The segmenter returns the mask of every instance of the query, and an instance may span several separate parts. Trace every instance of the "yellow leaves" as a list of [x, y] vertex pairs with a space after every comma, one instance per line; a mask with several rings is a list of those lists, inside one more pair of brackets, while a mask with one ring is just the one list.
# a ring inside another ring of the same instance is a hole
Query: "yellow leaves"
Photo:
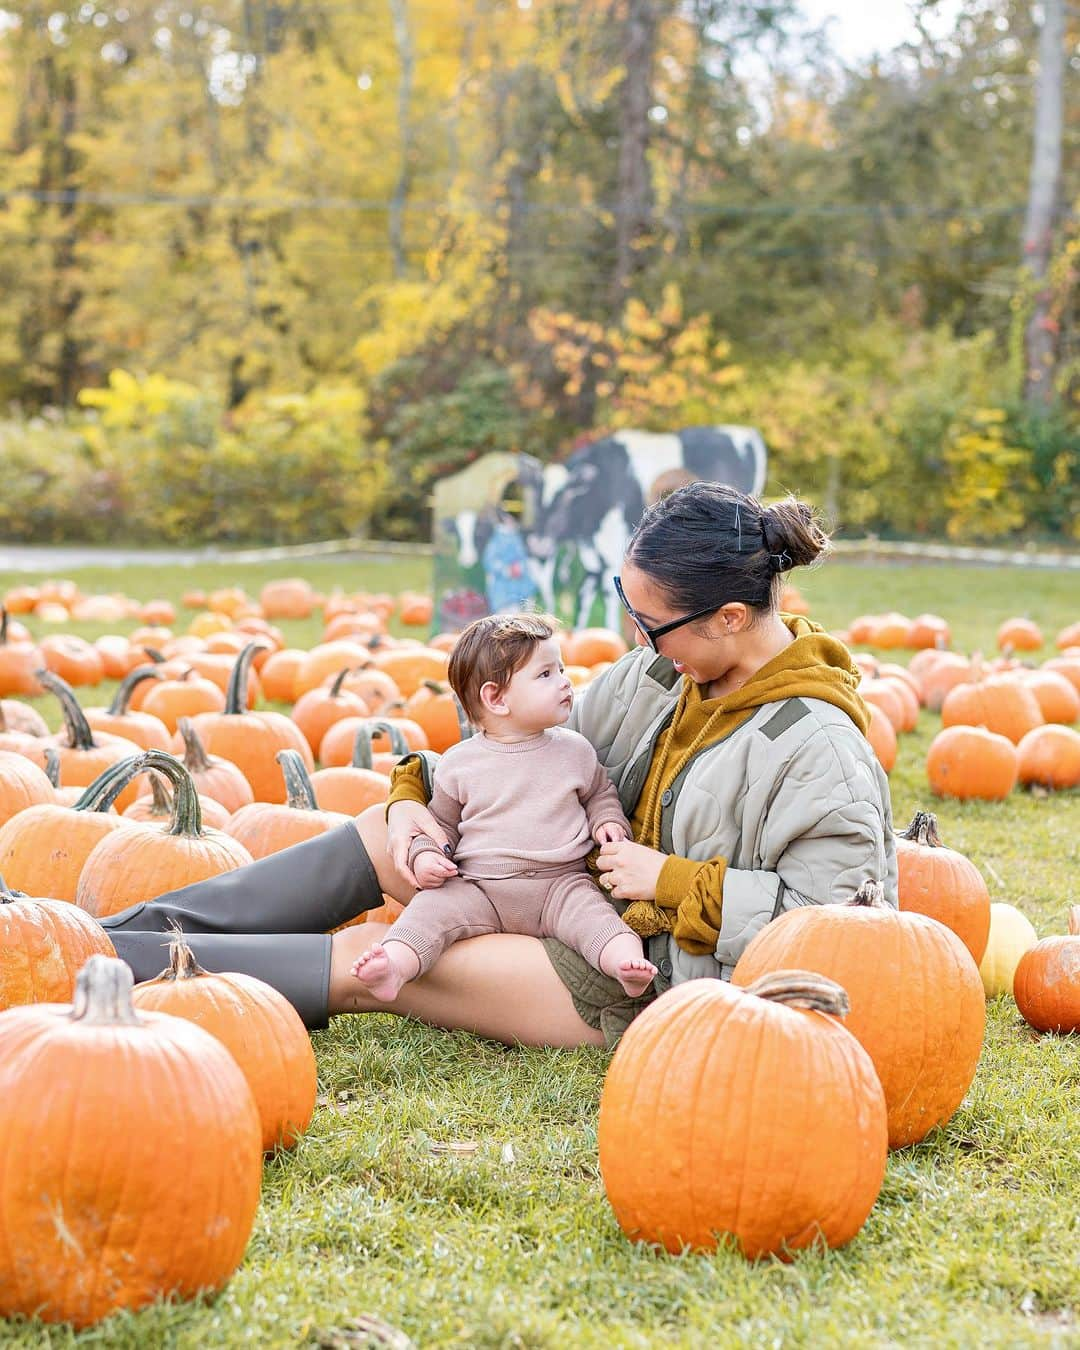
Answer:
[[946, 524], [947, 534], [954, 539], [1001, 537], [1022, 527], [1026, 514], [1026, 496], [1034, 487], [1030, 472], [1030, 451], [1008, 442], [1007, 412], [996, 408], [975, 408], [954, 425], [944, 449], [944, 459], [950, 471], [944, 499], [950, 514]]
[[78, 402], [85, 407], [95, 407], [101, 410], [103, 426], [114, 428], [135, 428], [162, 415], [174, 407], [199, 397], [199, 390], [193, 385], [155, 373], [140, 379], [122, 369], [115, 369], [109, 373], [107, 388], [86, 388], [79, 391]]

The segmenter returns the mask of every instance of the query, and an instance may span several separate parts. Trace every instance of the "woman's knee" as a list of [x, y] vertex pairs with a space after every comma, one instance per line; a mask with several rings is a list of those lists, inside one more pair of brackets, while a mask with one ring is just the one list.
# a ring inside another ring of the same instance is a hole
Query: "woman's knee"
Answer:
[[355, 823], [383, 892], [402, 903], [408, 902], [414, 890], [397, 871], [387, 851], [387, 830], [385, 816], [385, 806], [376, 803], [355, 817]]

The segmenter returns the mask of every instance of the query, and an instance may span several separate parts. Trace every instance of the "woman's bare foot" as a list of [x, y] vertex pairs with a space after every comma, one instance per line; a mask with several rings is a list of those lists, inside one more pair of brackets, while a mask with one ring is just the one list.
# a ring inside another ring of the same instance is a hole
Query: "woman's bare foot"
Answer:
[[646, 959], [632, 959], [621, 962], [616, 968], [615, 977], [628, 997], [636, 997], [644, 992], [652, 982], [657, 973], [657, 967]]
[[[403, 984], [417, 975], [420, 963], [411, 950], [400, 943], [393, 943], [394, 948], [402, 948], [413, 961], [409, 963], [395, 952], [390, 953], [382, 943], [375, 943], [355, 961], [350, 973], [363, 983], [373, 997], [383, 1002], [391, 1002], [395, 1000]], [[408, 964], [412, 964], [413, 970], [409, 971]]]

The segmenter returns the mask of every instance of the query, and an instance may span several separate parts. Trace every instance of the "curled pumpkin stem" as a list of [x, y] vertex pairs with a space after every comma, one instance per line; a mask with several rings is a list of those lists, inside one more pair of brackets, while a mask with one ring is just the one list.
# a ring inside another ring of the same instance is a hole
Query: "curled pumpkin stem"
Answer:
[[913, 841], [924, 847], [942, 847], [942, 841], [938, 832], [936, 816], [931, 812], [917, 811], [906, 829], [898, 833], [898, 837], [909, 841]]
[[847, 902], [850, 906], [878, 908], [887, 908], [884, 896], [884, 889], [880, 881], [868, 880], [860, 886], [853, 897]]
[[745, 988], [744, 992], [771, 1001], [842, 1017], [850, 1011], [850, 999], [842, 986], [827, 977], [814, 972], [799, 970], [779, 970], [764, 975]]

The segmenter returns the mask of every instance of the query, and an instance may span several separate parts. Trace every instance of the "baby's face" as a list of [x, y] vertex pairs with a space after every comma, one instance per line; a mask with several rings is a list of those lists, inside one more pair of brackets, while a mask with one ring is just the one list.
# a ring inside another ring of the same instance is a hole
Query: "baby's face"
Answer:
[[515, 672], [502, 696], [509, 711], [509, 721], [516, 730], [532, 734], [566, 723], [573, 705], [573, 686], [564, 671], [559, 645], [555, 637], [537, 642], [528, 661]]

